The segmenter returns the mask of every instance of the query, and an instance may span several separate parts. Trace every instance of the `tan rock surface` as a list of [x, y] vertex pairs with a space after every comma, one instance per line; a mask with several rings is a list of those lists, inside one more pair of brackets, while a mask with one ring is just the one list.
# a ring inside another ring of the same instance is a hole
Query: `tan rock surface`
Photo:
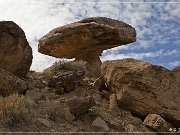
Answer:
[[87, 112], [91, 107], [95, 105], [94, 99], [92, 97], [88, 96], [86, 97], [73, 97], [70, 99], [66, 100], [65, 105], [67, 105], [69, 108], [71, 113], [75, 115], [79, 115]]
[[0, 95], [8, 95], [14, 93], [23, 93], [27, 90], [28, 86], [26, 82], [13, 74], [9, 72], [2, 69], [0, 69]]
[[157, 132], [170, 132], [169, 129], [172, 128], [173, 128], [171, 124], [167, 122], [160, 116], [156, 114], [149, 114], [145, 119], [143, 123], [143, 124]]
[[103, 51], [104, 50], [108, 49], [122, 45], [134, 42], [136, 39], [136, 33], [135, 29], [131, 26], [123, 22], [116, 20], [104, 17], [93, 17], [91, 18], [87, 18], [80, 21], [63, 26], [54, 29], [47, 34], [39, 40], [39, 52], [48, 55], [53, 56], [59, 58], [76, 58], [80, 60], [84, 60], [88, 62], [89, 66], [89, 70], [91, 70], [95, 74], [99, 74], [100, 72], [100, 68], [101, 62], [99, 58], [99, 57]]
[[105, 132], [109, 131], [109, 128], [106, 122], [99, 117], [98, 117], [93, 121], [92, 125], [97, 131], [101, 131], [102, 129], [102, 133], [104, 131], [107, 131]]
[[4, 69], [15, 74], [16, 75], [20, 77], [25, 77], [29, 70], [32, 62], [32, 50], [28, 43], [24, 32], [18, 25], [11, 21], [0, 21], [0, 62], [0, 68]]
[[[115, 131], [120, 132], [125, 132], [122, 134], [126, 134], [126, 133], [128, 134], [126, 135], [131, 134], [127, 132], [134, 132], [134, 135], [136, 131], [138, 133], [143, 132], [153, 132], [153, 130], [150, 130], [152, 129], [146, 127], [142, 124], [134, 123], [133, 118], [129, 115], [127, 115], [124, 119], [122, 116], [118, 117], [111, 114], [105, 109], [101, 107], [93, 106], [90, 110], [91, 113], [97, 117], [99, 117], [104, 120], [107, 124], [109, 128], [113, 128]], [[156, 135], [156, 133], [152, 133], [152, 135]]]
[[133, 59], [123, 59], [121, 60], [107, 61], [102, 64], [102, 73], [110, 91], [117, 94], [117, 98], [119, 106], [136, 114], [142, 117], [146, 117], [149, 114], [153, 113], [157, 114], [161, 116], [166, 120], [177, 126], [180, 124], [180, 96], [179, 98], [180, 92], [180, 88], [177, 79], [177, 74], [163, 67], [140, 61]]

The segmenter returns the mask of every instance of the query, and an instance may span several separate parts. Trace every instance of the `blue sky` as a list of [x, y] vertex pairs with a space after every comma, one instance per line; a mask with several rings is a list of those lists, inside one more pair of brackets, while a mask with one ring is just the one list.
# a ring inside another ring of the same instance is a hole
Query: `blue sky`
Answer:
[[103, 16], [112, 18], [120, 20], [125, 22], [131, 25], [136, 28], [137, 34], [137, 41], [128, 45], [118, 47], [104, 51], [101, 57], [101, 61], [125, 58], [129, 57], [146, 61], [155, 64], [161, 65], [171, 69], [180, 64], [180, 0], [157, 0], [159, 1], [151, 0], [110, 0], [112, 1], [104, 0], [86, 0], [86, 2], [83, 0], [19, 0], [0, 0], [0, 20], [11, 20], [17, 23], [24, 30], [27, 37], [29, 43], [33, 50], [33, 63], [31, 68], [32, 70], [41, 71], [46, 68], [53, 64], [57, 59], [41, 54], [37, 52], [38, 45], [38, 41], [41, 37], [54, 28], [60, 26], [77, 21], [86, 17], [99, 16]]

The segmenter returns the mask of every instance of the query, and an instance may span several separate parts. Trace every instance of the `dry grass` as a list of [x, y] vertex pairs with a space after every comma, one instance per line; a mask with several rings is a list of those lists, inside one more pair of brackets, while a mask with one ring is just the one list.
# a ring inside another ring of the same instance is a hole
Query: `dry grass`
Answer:
[[50, 67], [44, 70], [41, 75], [41, 79], [49, 80], [52, 76], [60, 70], [69, 70], [74, 71], [85, 70], [85, 64], [87, 64], [83, 61], [71, 61], [61, 60], [57, 62], [56, 62]]
[[13, 127], [19, 124], [21, 124], [25, 122], [29, 122], [31, 120], [30, 109], [32, 107], [33, 103], [33, 101], [28, 98], [25, 98], [24, 96], [16, 94], [14, 94], [7, 97], [0, 97], [0, 121], [1, 125], [6, 126], [13, 126]]
[[50, 119], [56, 122], [60, 121], [62, 116], [63, 110], [63, 104], [59, 101], [50, 101], [48, 104], [48, 108], [47, 112], [49, 119]]

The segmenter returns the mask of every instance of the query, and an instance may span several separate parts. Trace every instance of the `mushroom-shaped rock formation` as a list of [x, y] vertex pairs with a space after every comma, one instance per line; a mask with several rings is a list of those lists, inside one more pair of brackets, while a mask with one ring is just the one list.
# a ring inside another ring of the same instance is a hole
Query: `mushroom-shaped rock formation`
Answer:
[[104, 17], [93, 17], [91, 18], [87, 18], [80, 21], [63, 26], [54, 29], [44, 36], [39, 40], [39, 52], [48, 55], [53, 56], [59, 58], [75, 58], [78, 60], [83, 60], [87, 62], [88, 64], [88, 70], [93, 74], [97, 76], [100, 76], [100, 70], [101, 62], [99, 57], [103, 51], [104, 50], [134, 42], [136, 39], [136, 33], [135, 29], [131, 26], [121, 21], [116, 20]]

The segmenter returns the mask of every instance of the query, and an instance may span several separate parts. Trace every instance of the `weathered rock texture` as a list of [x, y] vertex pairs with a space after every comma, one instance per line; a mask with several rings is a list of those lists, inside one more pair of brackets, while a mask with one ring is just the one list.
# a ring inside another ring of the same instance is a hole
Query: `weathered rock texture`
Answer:
[[143, 123], [143, 124], [157, 132], [169, 132], [169, 129], [172, 128], [173, 128], [171, 124], [167, 122], [160, 116], [156, 114], [149, 114], [145, 119]]
[[140, 61], [133, 59], [123, 59], [121, 60], [107, 61], [102, 64], [102, 73], [110, 91], [117, 94], [118, 105], [121, 107], [126, 109], [142, 117], [146, 117], [149, 114], [154, 114], [152, 113], [158, 114], [175, 125], [178, 126], [180, 123], [180, 90], [178, 78], [178, 74], [163, 67]]
[[14, 93], [24, 93], [26, 91], [28, 87], [27, 83], [23, 80], [19, 78], [13, 74], [2, 69], [0, 69], [0, 95], [8, 95]]
[[91, 107], [95, 105], [94, 99], [92, 97], [88, 96], [89, 97], [74, 97], [70, 99], [68, 99], [65, 103], [65, 105], [69, 107], [71, 113], [75, 115], [80, 115], [87, 112]]
[[80, 60], [84, 60], [88, 62], [90, 71], [95, 74], [100, 74], [100, 68], [101, 62], [99, 58], [99, 57], [103, 51], [104, 50], [108, 49], [122, 45], [134, 42], [136, 39], [136, 34], [135, 29], [131, 26], [123, 22], [116, 20], [104, 17], [94, 17], [90, 18], [87, 18], [77, 22], [60, 27], [56, 28], [51, 31], [46, 35], [39, 40], [39, 49], [38, 51], [44, 54], [52, 56], [59, 58], [76, 58]]
[[75, 90], [75, 87], [78, 83], [84, 76], [85, 72], [81, 71], [69, 71], [61, 70], [51, 78], [49, 82], [49, 86], [52, 87], [56, 88], [59, 92], [58, 92], [59, 94], [63, 92], [67, 92], [65, 93]]
[[96, 129], [100, 131], [102, 130], [102, 132], [103, 132], [107, 131], [105, 132], [109, 131], [109, 128], [106, 122], [99, 117], [98, 117], [93, 121], [92, 125], [94, 128], [98, 128]]
[[24, 32], [18, 25], [11, 21], [0, 21], [0, 62], [0, 68], [2, 68], [17, 75], [17, 76], [24, 77], [28, 72], [30, 68], [32, 61], [32, 50], [28, 43]]

